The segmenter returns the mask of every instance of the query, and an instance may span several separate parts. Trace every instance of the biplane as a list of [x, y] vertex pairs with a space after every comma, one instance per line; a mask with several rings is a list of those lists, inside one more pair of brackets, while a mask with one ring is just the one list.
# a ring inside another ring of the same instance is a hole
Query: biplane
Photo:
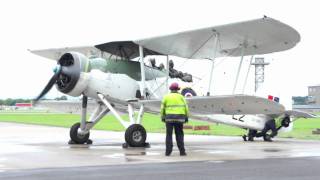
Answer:
[[[205, 28], [156, 37], [131, 41], [119, 41], [109, 42], [92, 46], [58, 48], [54, 49], [32, 50], [32, 53], [57, 61], [53, 76], [43, 90], [35, 100], [36, 103], [55, 85], [59, 92], [75, 97], [82, 96], [81, 120], [70, 128], [70, 137], [72, 142], [78, 144], [88, 143], [91, 129], [107, 114], [111, 112], [125, 129], [125, 141], [128, 146], [137, 147], [146, 146], [147, 132], [142, 125], [143, 115], [146, 112], [158, 113], [160, 111], [161, 99], [168, 91], [168, 85], [172, 82], [182, 82], [182, 78], [170, 77], [169, 56], [211, 61], [212, 66], [207, 69], [210, 76], [206, 96], [195, 96], [194, 89], [183, 89], [192, 117], [200, 120], [221, 123], [247, 129], [262, 130], [266, 121], [271, 118], [283, 118], [283, 128], [287, 128], [292, 121], [292, 117], [313, 117], [313, 115], [303, 112], [288, 110], [281, 104], [263, 97], [241, 94], [222, 95], [216, 96], [211, 92], [213, 71], [215, 60], [220, 57], [240, 57], [241, 63], [245, 56], [259, 55], [283, 51], [293, 48], [300, 40], [300, 35], [295, 29], [277, 20], [267, 17], [258, 19]], [[143, 60], [148, 56], [166, 56], [167, 68], [161, 69], [146, 65]], [[96, 109], [87, 120], [87, 105], [88, 97], [96, 100], [97, 104]], [[129, 116], [129, 121], [123, 120], [118, 111], [119, 107], [126, 108]]]

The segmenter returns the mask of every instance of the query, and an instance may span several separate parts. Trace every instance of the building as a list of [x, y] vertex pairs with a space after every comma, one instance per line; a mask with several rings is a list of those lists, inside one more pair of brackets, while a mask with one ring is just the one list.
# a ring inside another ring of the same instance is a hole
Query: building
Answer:
[[[77, 114], [81, 114], [82, 106], [82, 101], [80, 100], [42, 100], [38, 102], [36, 106], [37, 107], [41, 109], [47, 109], [48, 112], [67, 113]], [[93, 112], [97, 105], [95, 101], [89, 99], [87, 105], [87, 112], [89, 113]]]
[[299, 110], [309, 112], [320, 112], [320, 85], [315, 85], [313, 86], [308, 86], [308, 96], [300, 96], [292, 97], [293, 101], [293, 106], [292, 106], [294, 110]]
[[32, 103], [16, 103], [15, 105], [15, 109], [31, 109], [33, 107]]
[[317, 85], [313, 86], [308, 86], [308, 104], [316, 105], [320, 105], [320, 85]]

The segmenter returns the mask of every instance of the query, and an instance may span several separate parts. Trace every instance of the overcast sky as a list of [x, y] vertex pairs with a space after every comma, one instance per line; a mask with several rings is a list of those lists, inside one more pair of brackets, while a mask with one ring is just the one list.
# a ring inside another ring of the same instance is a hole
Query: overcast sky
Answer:
[[[264, 56], [271, 64], [266, 69], [266, 84], [271, 91], [276, 91], [287, 96], [296, 95], [307, 96], [307, 86], [311, 85], [320, 84], [319, 58], [316, 53], [318, 52], [320, 39], [320, 28], [319, 23], [320, 11], [316, 1], [289, 1], [269, 0], [265, 1], [251, 0], [243, 0], [203, 1], [199, 0], [191, 1], [184, 1], [162, 0], [156, 1], [148, 0], [106, 1], [92, 0], [88, 1], [74, 0], [34, 0], [22, 1], [12, 0], [8, 1], [0, 1], [0, 39], [1, 61], [0, 80], [1, 84], [0, 91], [0, 98], [15, 98], [19, 97], [30, 98], [37, 96], [44, 87], [52, 75], [52, 69], [56, 62], [29, 53], [26, 49], [40, 49], [73, 46], [92, 45], [109, 41], [132, 40], [166, 34], [198, 28], [261, 18], [266, 15], [289, 25], [297, 30], [301, 36], [301, 42], [291, 50]], [[239, 59], [231, 59], [230, 61], [224, 60], [216, 68], [214, 79], [214, 93], [219, 94], [231, 94], [233, 84]], [[202, 84], [206, 84], [206, 75], [210, 70], [207, 62], [185, 61], [180, 60], [176, 67], [182, 70], [191, 72], [204, 79]], [[247, 94], [253, 89], [253, 73], [250, 73]], [[245, 61], [241, 75], [244, 78], [249, 57]], [[48, 95], [53, 97], [60, 94], [55, 90]], [[240, 92], [243, 84], [239, 83], [238, 93]]]

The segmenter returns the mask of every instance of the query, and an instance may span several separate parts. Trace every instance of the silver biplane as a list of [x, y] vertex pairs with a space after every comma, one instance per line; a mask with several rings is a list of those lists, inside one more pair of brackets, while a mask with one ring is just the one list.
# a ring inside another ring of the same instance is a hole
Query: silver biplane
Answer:
[[[58, 61], [53, 76], [35, 101], [39, 100], [55, 85], [59, 91], [68, 95], [77, 97], [82, 95], [82, 114], [80, 122], [73, 125], [70, 130], [70, 137], [73, 143], [81, 144], [89, 142], [90, 130], [107, 114], [111, 112], [125, 129], [125, 141], [127, 145], [134, 147], [145, 146], [147, 135], [145, 128], [141, 124], [144, 112], [159, 112], [162, 96], [168, 92], [168, 85], [172, 82], [181, 82], [181, 79], [169, 77], [169, 69], [162, 70], [144, 65], [145, 56], [166, 56], [168, 65], [169, 55], [191, 59], [211, 59], [212, 65], [208, 71], [211, 75], [206, 96], [198, 96], [186, 97], [192, 117], [200, 120], [221, 123], [247, 129], [259, 130], [263, 129], [267, 120], [271, 118], [283, 118], [283, 128], [287, 128], [292, 121], [290, 117], [313, 117], [313, 115], [302, 112], [288, 110], [281, 104], [262, 97], [240, 94], [215, 96], [211, 95], [212, 79], [215, 59], [221, 57], [241, 57], [241, 63], [244, 56], [264, 54], [283, 51], [293, 48], [300, 40], [300, 35], [295, 29], [275, 19], [264, 17], [259, 19], [187, 31], [174, 34], [133, 41], [122, 41], [110, 42], [93, 46], [61, 48], [56, 49], [32, 50], [32, 53]], [[88, 120], [86, 117], [88, 97], [97, 100], [97, 107]], [[120, 117], [118, 110], [121, 106], [127, 109], [130, 121], [125, 121]], [[132, 59], [139, 59], [133, 62]], [[134, 115], [137, 110], [137, 116]]]

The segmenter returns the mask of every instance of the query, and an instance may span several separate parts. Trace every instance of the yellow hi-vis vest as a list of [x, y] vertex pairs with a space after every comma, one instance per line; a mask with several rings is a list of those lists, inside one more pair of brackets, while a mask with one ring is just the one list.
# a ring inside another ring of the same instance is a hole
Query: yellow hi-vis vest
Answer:
[[177, 93], [173, 92], [175, 93], [170, 93], [164, 96], [162, 102], [161, 107], [161, 111], [160, 111], [162, 120], [164, 118], [166, 122], [185, 122], [185, 119], [189, 116], [189, 112], [187, 103], [184, 97], [179, 93]]
[[274, 120], [276, 121], [275, 122], [276, 128], [279, 128], [282, 124], [282, 119], [278, 118]]

